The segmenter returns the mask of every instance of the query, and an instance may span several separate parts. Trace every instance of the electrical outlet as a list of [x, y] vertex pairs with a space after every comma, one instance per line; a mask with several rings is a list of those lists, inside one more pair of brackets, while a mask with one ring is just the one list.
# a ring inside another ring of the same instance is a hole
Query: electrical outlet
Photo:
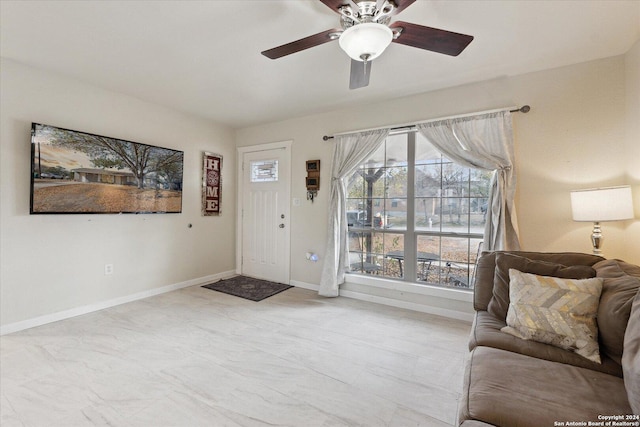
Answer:
[[109, 275], [113, 274], [114, 270], [114, 268], [113, 264], [105, 264], [104, 269], [104, 273], [105, 275]]

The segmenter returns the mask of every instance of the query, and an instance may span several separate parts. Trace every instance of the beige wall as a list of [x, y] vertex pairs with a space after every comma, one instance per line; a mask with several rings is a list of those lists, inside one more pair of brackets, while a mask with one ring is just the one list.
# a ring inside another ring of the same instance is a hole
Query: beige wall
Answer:
[[[94, 306], [187, 281], [234, 270], [235, 222], [235, 149], [231, 129], [187, 116], [131, 98], [2, 59], [0, 121], [0, 186], [1, 196], [0, 219], [0, 310], [2, 326], [87, 306]], [[32, 121], [144, 143], [183, 150], [185, 162], [182, 214], [110, 215], [29, 215], [30, 129]], [[200, 213], [201, 151], [214, 151], [225, 157], [223, 175], [228, 187], [223, 193], [223, 216], [203, 218]], [[114, 275], [104, 276], [105, 263], [114, 264]]]
[[[631, 171], [637, 171], [638, 135], [631, 124], [635, 120], [627, 115], [628, 104], [638, 105], [626, 99], [628, 74], [636, 70], [630, 63], [637, 63], [637, 48], [628, 55], [616, 57], [525, 75], [498, 79], [346, 110], [342, 110], [236, 130], [237, 145], [249, 145], [293, 139], [293, 179], [292, 196], [303, 199], [301, 207], [292, 207], [292, 280], [315, 284], [320, 280], [321, 262], [315, 264], [307, 262], [304, 257], [306, 251], [313, 250], [324, 256], [329, 170], [333, 142], [322, 142], [322, 135], [374, 127], [401, 124], [433, 118], [516, 105], [528, 104], [533, 108], [529, 114], [514, 113], [518, 175], [517, 209], [523, 250], [590, 252], [590, 224], [573, 222], [571, 218], [569, 193], [572, 189], [629, 183], [637, 184], [639, 177], [630, 178]], [[640, 254], [636, 242], [640, 241], [640, 230], [636, 221], [603, 224], [605, 255], [640, 263]], [[304, 199], [304, 161], [316, 158], [322, 159], [321, 190], [313, 205]]]
[[626, 222], [627, 227], [625, 235], [627, 258], [640, 265], [640, 41], [638, 41], [625, 57], [626, 73], [626, 116], [627, 128], [625, 153], [627, 162], [626, 177], [626, 183], [632, 185], [636, 220]]
[[[2, 59], [0, 121], [0, 326], [85, 306], [91, 306], [233, 270], [235, 266], [235, 145], [244, 146], [293, 139], [293, 170], [292, 197], [301, 199], [301, 206], [292, 206], [291, 280], [303, 284], [318, 285], [325, 248], [329, 173], [333, 143], [321, 141], [325, 134], [391, 125], [528, 103], [533, 108], [529, 114], [514, 114], [518, 176], [517, 204], [523, 249], [543, 251], [590, 251], [590, 224], [571, 221], [569, 197], [570, 189], [627, 183], [633, 185], [637, 218], [640, 214], [640, 42], [627, 55], [514, 77], [506, 77], [450, 89], [247, 128], [236, 131], [131, 98]], [[179, 215], [127, 215], [29, 216], [29, 129], [32, 121], [184, 150], [185, 162], [183, 213]], [[216, 218], [200, 216], [200, 152], [211, 151], [224, 155], [223, 216]], [[345, 290], [384, 298], [406, 302], [405, 306], [431, 305], [434, 311], [471, 312], [466, 296], [450, 299], [444, 293], [413, 295], [408, 292], [350, 284]], [[640, 221], [603, 224], [605, 255], [640, 263]], [[313, 204], [305, 199], [305, 160], [322, 159], [321, 190]], [[322, 259], [316, 264], [304, 259], [307, 251], [317, 252]], [[106, 277], [103, 272], [105, 263], [114, 263], [115, 274]]]
[[[530, 74], [513, 79], [515, 87], [532, 106], [532, 112], [518, 121], [516, 147], [518, 170], [518, 210], [522, 244], [525, 249], [539, 251], [562, 251], [569, 250], [587, 252], [591, 250], [590, 236], [592, 223], [577, 223], [572, 221], [569, 191], [576, 189], [625, 184], [625, 147], [625, 77], [623, 56], [548, 71]], [[624, 223], [603, 223], [604, 240], [603, 249], [605, 257], [629, 258], [624, 243]]]

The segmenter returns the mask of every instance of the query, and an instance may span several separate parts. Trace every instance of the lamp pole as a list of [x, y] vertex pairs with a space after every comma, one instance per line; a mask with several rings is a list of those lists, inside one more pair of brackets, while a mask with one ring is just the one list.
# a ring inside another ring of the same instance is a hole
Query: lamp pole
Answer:
[[601, 245], [603, 239], [599, 222], [594, 222], [593, 230], [591, 236], [591, 240], [593, 248], [593, 255], [602, 255]]

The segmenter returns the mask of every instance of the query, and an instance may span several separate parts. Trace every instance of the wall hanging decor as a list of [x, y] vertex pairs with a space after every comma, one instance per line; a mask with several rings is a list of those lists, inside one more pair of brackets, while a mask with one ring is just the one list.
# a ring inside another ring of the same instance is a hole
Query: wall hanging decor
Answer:
[[183, 152], [175, 150], [41, 124], [32, 123], [31, 136], [31, 167], [30, 214], [57, 214], [178, 213], [182, 212]]
[[203, 216], [213, 216], [221, 214], [221, 204], [222, 166], [222, 155], [207, 152], [203, 152], [203, 173], [202, 206], [202, 212]]
[[320, 160], [306, 160], [306, 166], [307, 176], [305, 180], [307, 191], [307, 200], [313, 201], [316, 196], [320, 186]]

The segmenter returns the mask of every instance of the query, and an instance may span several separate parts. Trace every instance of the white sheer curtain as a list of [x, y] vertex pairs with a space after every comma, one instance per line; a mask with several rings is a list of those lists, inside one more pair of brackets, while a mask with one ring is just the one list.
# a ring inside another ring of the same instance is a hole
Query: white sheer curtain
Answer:
[[424, 123], [416, 126], [422, 135], [428, 139], [440, 152], [455, 163], [474, 168], [494, 171], [487, 209], [483, 248], [485, 250], [520, 250], [514, 199], [516, 184], [516, 177], [514, 166], [513, 132], [511, 114], [508, 110], [475, 116], [448, 119]]
[[389, 133], [389, 129], [383, 129], [336, 136], [331, 175], [332, 179], [329, 197], [329, 215], [327, 237], [327, 245], [319, 291], [320, 295], [331, 297], [339, 296], [339, 285], [345, 282], [345, 274], [349, 266], [348, 257], [348, 233], [346, 219], [346, 208], [347, 180], [361, 164], [365, 160], [373, 154], [380, 146]]

